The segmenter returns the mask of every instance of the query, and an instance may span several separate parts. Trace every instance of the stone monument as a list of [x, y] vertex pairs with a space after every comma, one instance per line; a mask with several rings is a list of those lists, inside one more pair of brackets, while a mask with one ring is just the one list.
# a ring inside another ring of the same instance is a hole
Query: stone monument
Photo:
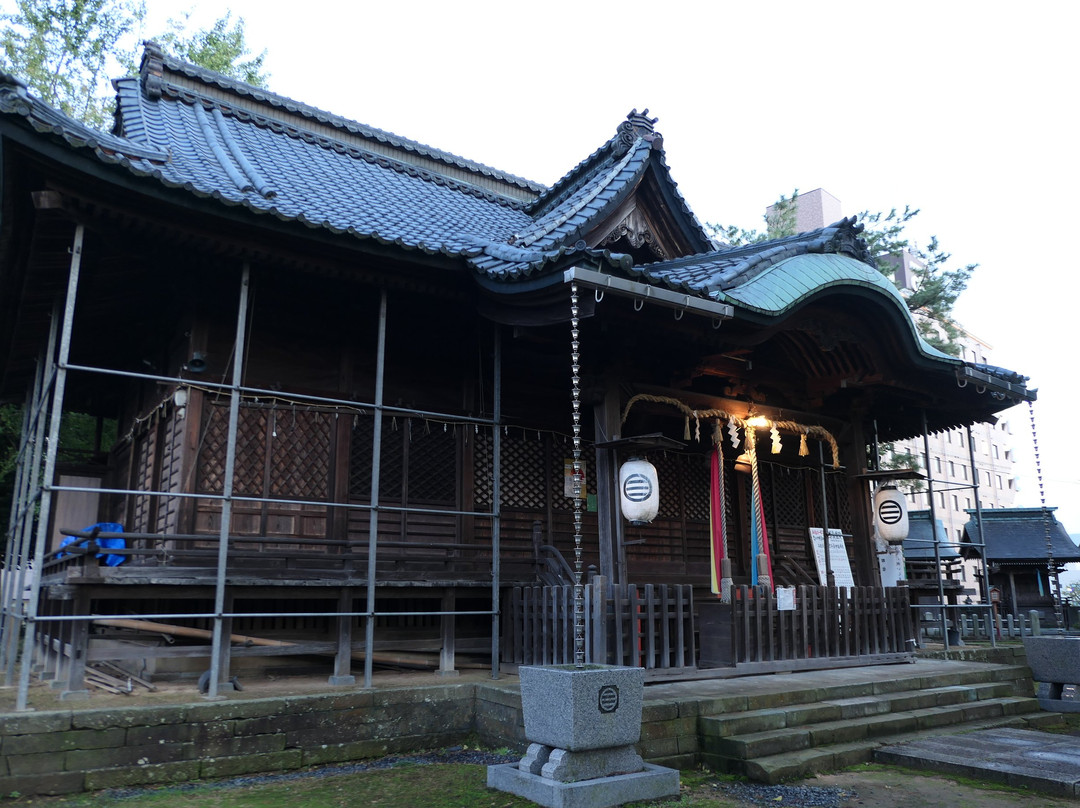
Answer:
[[582, 572], [582, 487], [585, 476], [581, 458], [581, 410], [578, 284], [571, 283], [571, 342], [573, 458], [572, 487], [574, 518], [574, 665], [522, 666], [519, 670], [525, 733], [530, 745], [520, 764], [505, 764], [488, 767], [487, 786], [527, 798], [547, 808], [607, 808], [629, 802], [676, 796], [679, 790], [679, 771], [644, 763], [634, 746], [640, 738], [644, 668], [586, 664]]
[[1028, 636], [1023, 638], [1028, 665], [1032, 671], [1033, 677], [1039, 684], [1037, 695], [1041, 709], [1057, 712], [1080, 712], [1080, 637], [1062, 636]]
[[640, 738], [644, 669], [592, 664], [579, 668], [574, 665], [546, 666], [523, 666], [519, 669], [526, 739], [531, 743], [521, 763], [490, 766], [488, 772], [487, 786], [522, 796], [548, 808], [605, 808], [631, 802], [678, 795], [679, 771], [645, 763], [634, 747]]

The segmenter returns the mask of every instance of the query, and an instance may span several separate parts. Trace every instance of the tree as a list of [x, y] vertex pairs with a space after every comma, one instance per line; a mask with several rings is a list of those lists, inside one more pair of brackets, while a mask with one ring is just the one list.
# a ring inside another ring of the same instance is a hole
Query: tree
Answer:
[[[941, 249], [937, 237], [933, 236], [925, 249], [920, 248], [906, 235], [906, 228], [920, 211], [906, 206], [901, 213], [892, 208], [888, 213], [863, 211], [856, 218], [865, 226], [862, 236], [879, 271], [895, 282], [894, 274], [906, 252], [914, 280], [910, 289], [906, 290], [905, 299], [921, 335], [929, 344], [950, 355], [957, 356], [962, 347], [958, 340], [962, 332], [952, 319], [952, 310], [960, 294], [964, 291], [977, 264], [970, 264], [957, 268], [947, 267], [952, 256]], [[781, 195], [765, 216], [766, 229], [762, 231], [708, 224], [713, 237], [733, 247], [795, 235], [798, 189], [789, 198]]]
[[713, 238], [726, 244], [731, 247], [737, 247], [772, 239], [781, 238], [797, 234], [796, 223], [798, 191], [796, 187], [790, 197], [780, 196], [776, 203], [771, 206], [763, 217], [766, 227], [764, 231], [743, 229], [736, 226], [727, 227], [714, 223], [707, 223], [706, 228], [711, 231]]
[[245, 34], [245, 20], [239, 17], [230, 28], [231, 12], [215, 21], [212, 27], [185, 34], [190, 22], [190, 11], [180, 21], [174, 18], [169, 20], [170, 31], [157, 38], [162, 47], [176, 57], [246, 83], [266, 88], [268, 75], [262, 72], [266, 51], [253, 56], [248, 52]]
[[952, 310], [959, 296], [966, 288], [972, 274], [978, 265], [970, 264], [956, 268], [946, 267], [952, 256], [941, 249], [937, 237], [933, 236], [925, 249], [921, 249], [906, 236], [905, 228], [920, 211], [906, 206], [901, 214], [892, 208], [888, 213], [863, 211], [857, 218], [866, 226], [862, 235], [880, 271], [891, 279], [905, 253], [916, 260], [908, 262], [914, 278], [910, 293], [906, 297], [907, 307], [916, 315], [915, 322], [922, 336], [928, 343], [952, 356], [958, 355], [962, 346], [957, 342], [962, 332], [952, 319]]
[[132, 0], [16, 0], [17, 13], [3, 15], [0, 37], [0, 54], [3, 68], [23, 78], [40, 98], [73, 118], [99, 128], [103, 127], [111, 116], [111, 100], [101, 93], [111, 69], [134, 63], [134, 49], [126, 48], [124, 42], [141, 26], [145, 13], [145, 6]]
[[1073, 582], [1062, 588], [1061, 596], [1064, 603], [1075, 605], [1080, 605], [1080, 582]]
[[[0, 67], [26, 80], [34, 94], [71, 117], [97, 128], [105, 128], [111, 120], [114, 101], [108, 81], [113, 74], [135, 72], [146, 7], [141, 0], [15, 0], [18, 12], [0, 16]], [[245, 39], [243, 18], [232, 23], [229, 11], [208, 28], [188, 33], [189, 16], [168, 21], [169, 30], [157, 37], [166, 51], [180, 59], [265, 88], [268, 76], [262, 72], [266, 51], [250, 57]]]

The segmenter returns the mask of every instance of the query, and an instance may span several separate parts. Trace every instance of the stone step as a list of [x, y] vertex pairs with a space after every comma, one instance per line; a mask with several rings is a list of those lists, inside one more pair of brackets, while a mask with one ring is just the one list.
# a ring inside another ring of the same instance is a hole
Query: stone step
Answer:
[[[774, 784], [794, 779], [803, 778], [819, 772], [838, 770], [874, 760], [874, 750], [882, 746], [890, 746], [943, 735], [940, 728], [878, 736], [820, 747], [802, 749], [744, 761], [727, 761], [727, 767], [720, 770], [743, 775], [759, 782]], [[977, 730], [1003, 727], [1034, 728], [1025, 715], [1002, 715], [998, 717], [966, 722], [955, 727], [955, 734], [959, 736], [966, 732]]]
[[823, 700], [819, 702], [713, 716], [702, 716], [699, 720], [699, 731], [702, 736], [723, 737], [843, 720], [853, 720], [861, 717], [951, 705], [994, 698], [1002, 698], [1014, 695], [1015, 689], [1011, 682], [986, 682], [969, 685], [949, 685], [927, 689]]
[[717, 699], [702, 703], [700, 709], [701, 714], [711, 716], [789, 708], [800, 705], [814, 705], [823, 701], [876, 697], [891, 693], [931, 690], [946, 687], [972, 686], [993, 683], [1008, 683], [1018, 693], [1034, 692], [1029, 669], [1021, 665], [985, 664], [974, 670], [926, 674], [919, 671], [918, 666], [894, 666], [893, 676], [887, 679], [834, 684], [821, 687], [803, 687], [787, 690], [770, 689]]
[[[1008, 719], [1039, 710], [1037, 699], [1012, 696], [1003, 696], [903, 711], [856, 715], [851, 717], [726, 736], [709, 735], [702, 731], [702, 753], [709, 758], [743, 761], [754, 761], [766, 757], [914, 732], [934, 730], [940, 732], [941, 728], [988, 720]], [[709, 719], [701, 719], [702, 725]]]

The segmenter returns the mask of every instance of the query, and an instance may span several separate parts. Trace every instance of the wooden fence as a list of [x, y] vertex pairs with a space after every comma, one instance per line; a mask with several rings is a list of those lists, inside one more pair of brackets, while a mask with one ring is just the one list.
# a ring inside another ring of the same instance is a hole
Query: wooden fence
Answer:
[[763, 588], [741, 587], [733, 589], [731, 613], [731, 656], [736, 669], [747, 672], [784, 671], [883, 663], [913, 658], [916, 633], [912, 619], [908, 591], [905, 587], [889, 588], [863, 587], [848, 588], [801, 586], [796, 588], [793, 609], [779, 610], [776, 595]]
[[[1031, 612], [1017, 616], [1010, 614], [998, 614], [992, 618], [989, 607], [985, 605], [959, 607], [951, 606], [945, 608], [946, 627], [950, 632], [950, 643], [955, 645], [959, 641], [990, 642], [992, 636], [998, 640], [1013, 640], [1033, 635]], [[942, 643], [940, 607], [923, 605], [913, 607], [919, 629], [920, 642]], [[1076, 629], [1080, 621], [1066, 609], [1062, 611], [1066, 622], [1065, 629]], [[1043, 616], [1039, 622], [1042, 630], [1057, 629], [1054, 618]]]
[[[679, 669], [692, 669], [696, 663], [692, 587], [688, 585], [620, 585], [609, 587], [601, 575], [584, 587], [585, 662], [644, 667], [647, 679], [660, 671], [671, 673]], [[503, 662], [509, 665], [574, 664], [574, 586], [515, 586], [509, 593], [503, 611]]]

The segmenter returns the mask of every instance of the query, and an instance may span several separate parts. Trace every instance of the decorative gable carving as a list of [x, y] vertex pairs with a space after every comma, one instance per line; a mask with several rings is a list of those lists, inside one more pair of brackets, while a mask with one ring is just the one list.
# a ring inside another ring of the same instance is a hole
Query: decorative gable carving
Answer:
[[667, 258], [666, 252], [660, 245], [650, 227], [646, 217], [635, 208], [626, 215], [605, 238], [601, 240], [600, 245], [605, 246], [613, 244], [624, 239], [635, 249], [647, 247], [651, 253], [661, 260]]

